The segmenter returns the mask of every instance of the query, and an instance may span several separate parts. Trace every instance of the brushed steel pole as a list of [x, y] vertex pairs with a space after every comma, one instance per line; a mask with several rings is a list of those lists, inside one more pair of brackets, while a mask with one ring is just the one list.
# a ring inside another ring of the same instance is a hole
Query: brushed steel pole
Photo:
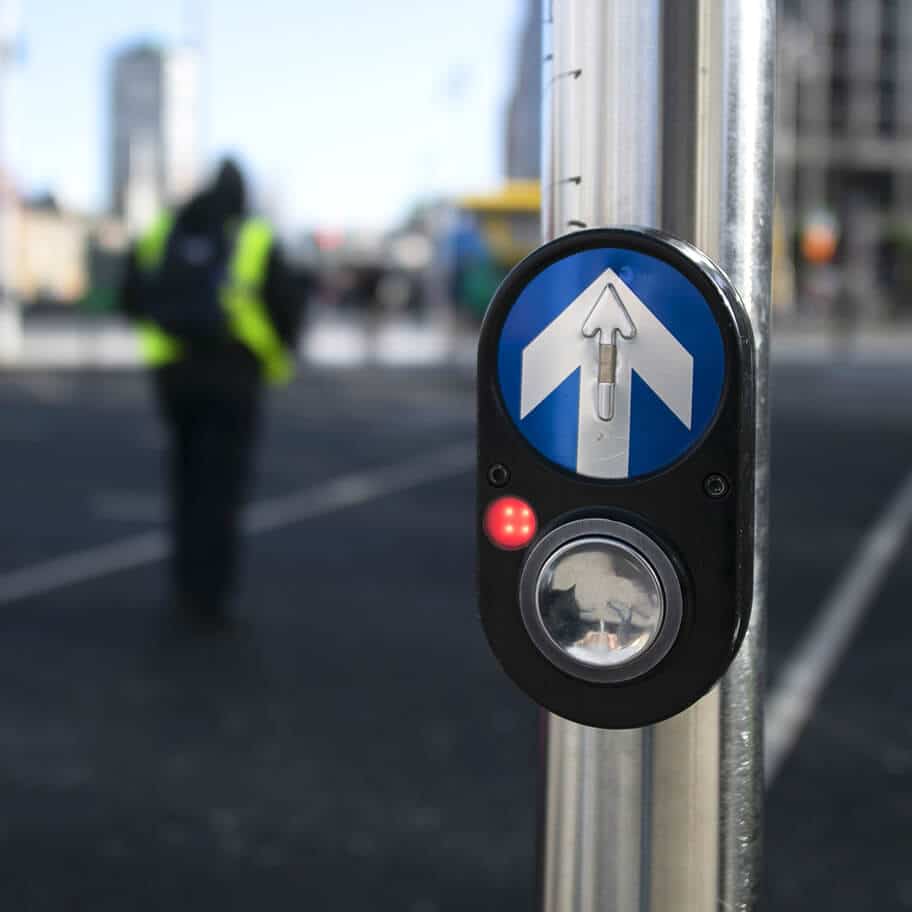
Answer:
[[744, 645], [723, 682], [691, 709], [659, 725], [641, 730], [604, 732], [547, 716], [542, 847], [542, 908], [548, 912], [705, 912], [754, 909], [759, 868], [762, 797], [762, 658], [768, 503], [768, 355], [771, 246], [774, 0], [545, 0], [543, 231], [546, 240], [583, 227], [625, 223], [660, 227], [696, 244], [724, 268], [740, 292], [752, 320], [758, 352], [757, 521], [753, 617]]

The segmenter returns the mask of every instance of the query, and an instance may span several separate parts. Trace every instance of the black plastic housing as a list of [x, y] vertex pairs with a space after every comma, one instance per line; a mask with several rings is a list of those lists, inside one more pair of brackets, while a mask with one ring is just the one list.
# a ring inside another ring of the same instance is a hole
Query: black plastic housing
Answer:
[[[493, 651], [511, 679], [542, 707], [573, 721], [601, 728], [633, 728], [655, 723], [690, 707], [720, 679], [736, 653], [749, 623], [752, 596], [755, 418], [754, 350], [751, 324], [736, 291], [723, 272], [695, 247], [658, 231], [635, 228], [602, 228], [576, 232], [542, 246], [513, 269], [496, 292], [483, 322], [478, 346], [478, 460], [477, 483], [478, 577], [481, 621]], [[501, 328], [514, 302], [533, 277], [559, 259], [593, 247], [627, 248], [659, 258], [678, 270], [702, 293], [718, 325], [723, 340], [726, 374], [718, 409], [702, 439], [675, 463], [652, 475], [622, 480], [598, 480], [575, 474], [543, 458], [522, 436], [505, 409], [497, 376], [497, 352]], [[676, 641], [666, 657], [645, 676], [622, 683], [591, 683], [566, 674], [548, 661], [531, 640], [521, 619], [518, 584], [527, 551], [548, 531], [574, 518], [615, 518], [640, 529], [662, 545], [678, 572], [684, 597], [683, 621]], [[482, 531], [484, 510], [494, 499], [504, 495], [520, 496], [533, 506], [540, 522], [536, 538], [522, 551], [497, 549]], [[706, 490], [707, 478], [721, 474], [730, 484], [724, 497], [712, 497]], [[489, 476], [493, 465], [508, 469], [508, 483], [494, 486]]]

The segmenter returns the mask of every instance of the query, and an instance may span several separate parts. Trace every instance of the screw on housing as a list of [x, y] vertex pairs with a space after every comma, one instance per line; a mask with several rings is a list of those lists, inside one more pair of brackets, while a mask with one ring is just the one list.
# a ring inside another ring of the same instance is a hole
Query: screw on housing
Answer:
[[725, 496], [729, 492], [730, 486], [728, 481], [723, 475], [716, 473], [708, 475], [704, 482], [704, 489], [707, 495], [714, 499], [719, 499]]
[[487, 476], [489, 484], [494, 487], [503, 487], [509, 482], [510, 476], [509, 468], [502, 464], [498, 463], [491, 466], [488, 470]]

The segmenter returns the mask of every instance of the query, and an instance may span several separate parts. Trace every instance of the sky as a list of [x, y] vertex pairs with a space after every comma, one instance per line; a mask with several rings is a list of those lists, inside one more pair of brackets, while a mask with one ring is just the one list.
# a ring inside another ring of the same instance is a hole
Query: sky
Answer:
[[107, 105], [110, 64], [115, 51], [140, 38], [177, 42], [188, 34], [187, 22], [204, 22], [204, 158], [210, 163], [223, 151], [238, 153], [287, 225], [383, 227], [397, 221], [415, 200], [440, 191], [452, 193], [496, 187], [500, 179], [504, 107], [510, 90], [524, 0], [460, 0], [459, 4], [420, 0], [154, 0], [20, 0], [21, 51], [11, 69], [4, 100], [9, 113], [2, 151], [15, 178], [29, 191], [51, 190], [69, 204], [88, 210], [107, 206]]

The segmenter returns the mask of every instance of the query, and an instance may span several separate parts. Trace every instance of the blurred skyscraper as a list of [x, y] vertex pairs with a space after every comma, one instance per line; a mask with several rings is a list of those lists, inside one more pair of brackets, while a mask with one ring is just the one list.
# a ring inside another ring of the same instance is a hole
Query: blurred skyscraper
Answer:
[[517, 54], [513, 91], [507, 108], [504, 169], [507, 179], [538, 178], [541, 172], [541, 92], [542, 70], [542, 29], [540, 0], [527, 0], [527, 8]]
[[199, 65], [195, 49], [189, 45], [167, 50], [150, 44], [139, 44], [117, 54], [113, 64], [111, 92], [110, 200], [112, 209], [133, 227], [148, 221], [162, 205], [186, 195], [198, 181], [200, 162], [200, 106]]
[[[904, 286], [912, 257], [912, 38], [912, 2], [908, 0], [783, 0], [780, 37], [777, 157], [777, 183], [779, 200], [790, 240], [799, 239], [808, 221], [827, 215], [834, 217], [841, 237], [836, 262], [841, 268], [841, 292], [857, 316], [878, 317], [888, 309], [887, 287]], [[805, 289], [814, 269], [805, 267]], [[898, 307], [903, 296], [893, 293], [893, 299]]]

